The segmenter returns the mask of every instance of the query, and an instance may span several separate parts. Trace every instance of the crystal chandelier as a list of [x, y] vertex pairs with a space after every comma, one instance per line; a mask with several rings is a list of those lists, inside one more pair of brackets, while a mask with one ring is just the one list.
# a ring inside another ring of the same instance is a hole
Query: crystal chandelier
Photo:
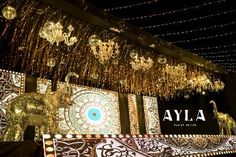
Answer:
[[222, 81], [219, 80], [212, 82], [206, 75], [202, 74], [204, 75], [200, 75], [196, 77], [191, 78], [193, 79], [188, 80], [188, 84], [190, 88], [195, 89], [197, 93], [204, 92], [206, 90], [216, 91], [223, 90], [225, 85]]
[[58, 21], [56, 24], [53, 22], [49, 21], [44, 24], [44, 26], [40, 29], [39, 34], [39, 36], [46, 39], [52, 44], [56, 43], [57, 47], [58, 46], [60, 42], [64, 41], [64, 42], [67, 46], [71, 46], [72, 45], [76, 42], [77, 42], [77, 38], [75, 37], [70, 37], [71, 35], [71, 33], [74, 29], [74, 27], [70, 25], [67, 27], [68, 31], [67, 33], [62, 31], [63, 27]]
[[225, 85], [222, 81], [218, 80], [216, 82], [215, 80], [213, 86], [214, 88], [212, 89], [218, 92], [219, 90], [223, 90], [225, 86]]
[[108, 60], [112, 58], [116, 58], [118, 55], [120, 51], [119, 50], [119, 46], [117, 42], [116, 44], [113, 40], [109, 40], [106, 42], [101, 41], [98, 36], [94, 35], [92, 35], [89, 39], [89, 43], [91, 50], [96, 59], [97, 58], [101, 64], [103, 64]]
[[146, 59], [142, 56], [143, 57], [138, 57], [138, 56], [137, 52], [136, 55], [133, 51], [130, 55], [131, 57], [131, 59], [130, 63], [132, 67], [135, 71], [137, 70], [141, 70], [145, 71], [150, 69], [151, 68], [153, 64], [153, 60], [149, 57], [150, 58]]

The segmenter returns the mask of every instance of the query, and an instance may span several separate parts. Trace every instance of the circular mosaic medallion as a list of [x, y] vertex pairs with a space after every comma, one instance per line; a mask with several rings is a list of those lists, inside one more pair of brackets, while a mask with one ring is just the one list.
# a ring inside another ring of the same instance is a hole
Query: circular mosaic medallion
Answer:
[[[91, 89], [83, 90], [79, 90], [75, 93], [73, 97], [74, 105], [67, 109], [64, 109], [64, 113], [62, 112], [58, 115], [66, 120], [61, 123], [61, 124], [65, 125], [61, 128], [67, 128], [71, 133], [90, 134], [110, 134], [108, 133], [118, 134], [120, 133], [119, 108], [117, 95], [110, 92], [98, 91]], [[64, 116], [60, 115], [60, 114], [64, 114]]]
[[88, 109], [87, 113], [85, 114], [87, 114], [87, 118], [92, 121], [99, 121], [101, 118], [101, 111], [99, 109], [95, 108], [90, 108], [92, 109]]
[[[83, 106], [79, 106], [75, 109], [76, 113], [76, 115], [78, 122], [82, 124], [86, 123], [92, 126], [102, 125], [100, 124], [105, 123], [105, 117], [109, 117], [111, 116], [108, 112], [107, 114], [108, 110], [105, 106], [99, 103], [95, 102], [90, 102], [83, 104]], [[73, 110], [71, 110], [72, 115], [73, 114]]]

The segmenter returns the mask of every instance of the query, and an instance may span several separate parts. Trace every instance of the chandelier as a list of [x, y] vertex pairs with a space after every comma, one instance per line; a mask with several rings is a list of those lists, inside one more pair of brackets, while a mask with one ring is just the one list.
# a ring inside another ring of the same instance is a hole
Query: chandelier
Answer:
[[218, 80], [216, 81], [214, 81], [213, 86], [214, 88], [212, 89], [218, 92], [219, 90], [223, 90], [225, 86], [225, 85], [222, 81]]
[[98, 36], [94, 35], [92, 35], [89, 39], [89, 43], [91, 50], [96, 59], [97, 58], [101, 64], [103, 64], [108, 60], [112, 58], [116, 58], [118, 55], [120, 51], [119, 50], [119, 45], [115, 42], [113, 40], [109, 40], [106, 42], [101, 41]]
[[64, 41], [64, 42], [67, 46], [71, 46], [72, 45], [76, 42], [77, 42], [77, 38], [75, 37], [70, 37], [71, 35], [71, 33], [74, 29], [74, 27], [70, 25], [67, 27], [68, 31], [67, 33], [65, 32], [63, 32], [63, 26], [58, 22], [55, 24], [54, 22], [48, 21], [48, 23], [47, 21], [41, 29], [40, 28], [39, 35], [40, 37], [44, 38], [53, 45], [55, 42], [57, 46], [58, 46], [60, 42]]
[[130, 63], [132, 67], [135, 71], [137, 70], [141, 70], [145, 71], [150, 69], [151, 68], [153, 64], [153, 60], [149, 57], [150, 58], [146, 59], [142, 56], [143, 57], [138, 57], [138, 56], [137, 52], [136, 55], [133, 51], [130, 55], [131, 57], [131, 59]]
[[222, 81], [218, 80], [217, 80], [213, 82], [205, 75], [203, 74], [204, 75], [200, 75], [196, 77], [191, 78], [188, 82], [189, 87], [196, 90], [196, 92], [201, 93], [199, 92], [204, 92], [206, 90], [216, 91], [223, 90], [225, 85]]

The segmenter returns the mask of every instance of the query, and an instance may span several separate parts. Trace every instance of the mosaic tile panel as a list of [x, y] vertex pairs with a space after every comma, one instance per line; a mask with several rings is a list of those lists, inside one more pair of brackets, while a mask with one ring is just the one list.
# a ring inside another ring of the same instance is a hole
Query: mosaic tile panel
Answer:
[[136, 99], [136, 95], [132, 94], [128, 94], [128, 104], [129, 112], [130, 128], [131, 134], [139, 134], [139, 126], [138, 115], [137, 104]]
[[147, 134], [159, 134], [161, 133], [160, 124], [158, 108], [157, 98], [155, 97], [153, 97], [143, 96], [143, 102], [144, 110], [145, 120], [146, 130]]
[[[58, 116], [60, 132], [65, 133], [96, 134], [118, 134], [121, 132], [120, 123], [119, 105], [118, 98], [118, 93], [116, 92], [96, 89], [94, 88], [84, 87], [73, 85], [73, 97], [74, 105], [69, 108], [60, 108]], [[63, 84], [59, 84], [60, 87]]]
[[51, 80], [50, 80], [39, 78], [37, 80], [37, 92], [43, 94], [47, 91], [45, 90], [51, 91]]
[[25, 75], [22, 73], [21, 73], [10, 71], [0, 69], [0, 134], [1, 134], [6, 126], [7, 122], [6, 117], [6, 109], [7, 101], [8, 101], [17, 96], [23, 93], [24, 93], [25, 81]]

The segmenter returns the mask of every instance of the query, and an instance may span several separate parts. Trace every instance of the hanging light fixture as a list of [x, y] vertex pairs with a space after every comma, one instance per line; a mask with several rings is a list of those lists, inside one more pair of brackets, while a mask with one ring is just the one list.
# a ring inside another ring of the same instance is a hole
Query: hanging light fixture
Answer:
[[118, 43], [117, 43], [112, 40], [108, 40], [107, 42], [103, 41], [101, 41], [99, 37], [95, 35], [92, 35], [88, 40], [91, 50], [96, 59], [97, 58], [101, 64], [103, 64], [108, 60], [112, 58], [116, 58], [118, 55], [120, 51], [119, 52], [119, 47]]
[[40, 28], [39, 35], [40, 37], [44, 38], [52, 44], [56, 43], [57, 47], [58, 46], [60, 42], [64, 41], [64, 43], [68, 46], [70, 46], [77, 42], [77, 38], [75, 37], [70, 37], [71, 35], [71, 33], [74, 29], [74, 27], [70, 25], [67, 27], [68, 31], [67, 33], [65, 32], [63, 32], [63, 26], [58, 22], [55, 24], [54, 22], [48, 21], [48, 23], [47, 21], [41, 29]]
[[17, 15], [16, 10], [16, 9], [10, 6], [5, 6], [2, 10], [2, 14], [4, 17], [5, 18], [9, 20], [13, 20], [16, 16]]
[[90, 46], [98, 46], [101, 42], [100, 38], [96, 35], [93, 35], [89, 37], [88, 41]]
[[56, 61], [55, 58], [50, 58], [47, 62], [47, 66], [51, 67], [51, 68], [55, 66], [56, 65]]
[[142, 56], [143, 57], [138, 57], [138, 55], [139, 54], [135, 53], [135, 51], [133, 51], [130, 53], [131, 59], [130, 63], [132, 67], [135, 71], [137, 70], [141, 70], [145, 71], [150, 69], [151, 68], [153, 64], [153, 60], [149, 57], [150, 58], [146, 59]]

